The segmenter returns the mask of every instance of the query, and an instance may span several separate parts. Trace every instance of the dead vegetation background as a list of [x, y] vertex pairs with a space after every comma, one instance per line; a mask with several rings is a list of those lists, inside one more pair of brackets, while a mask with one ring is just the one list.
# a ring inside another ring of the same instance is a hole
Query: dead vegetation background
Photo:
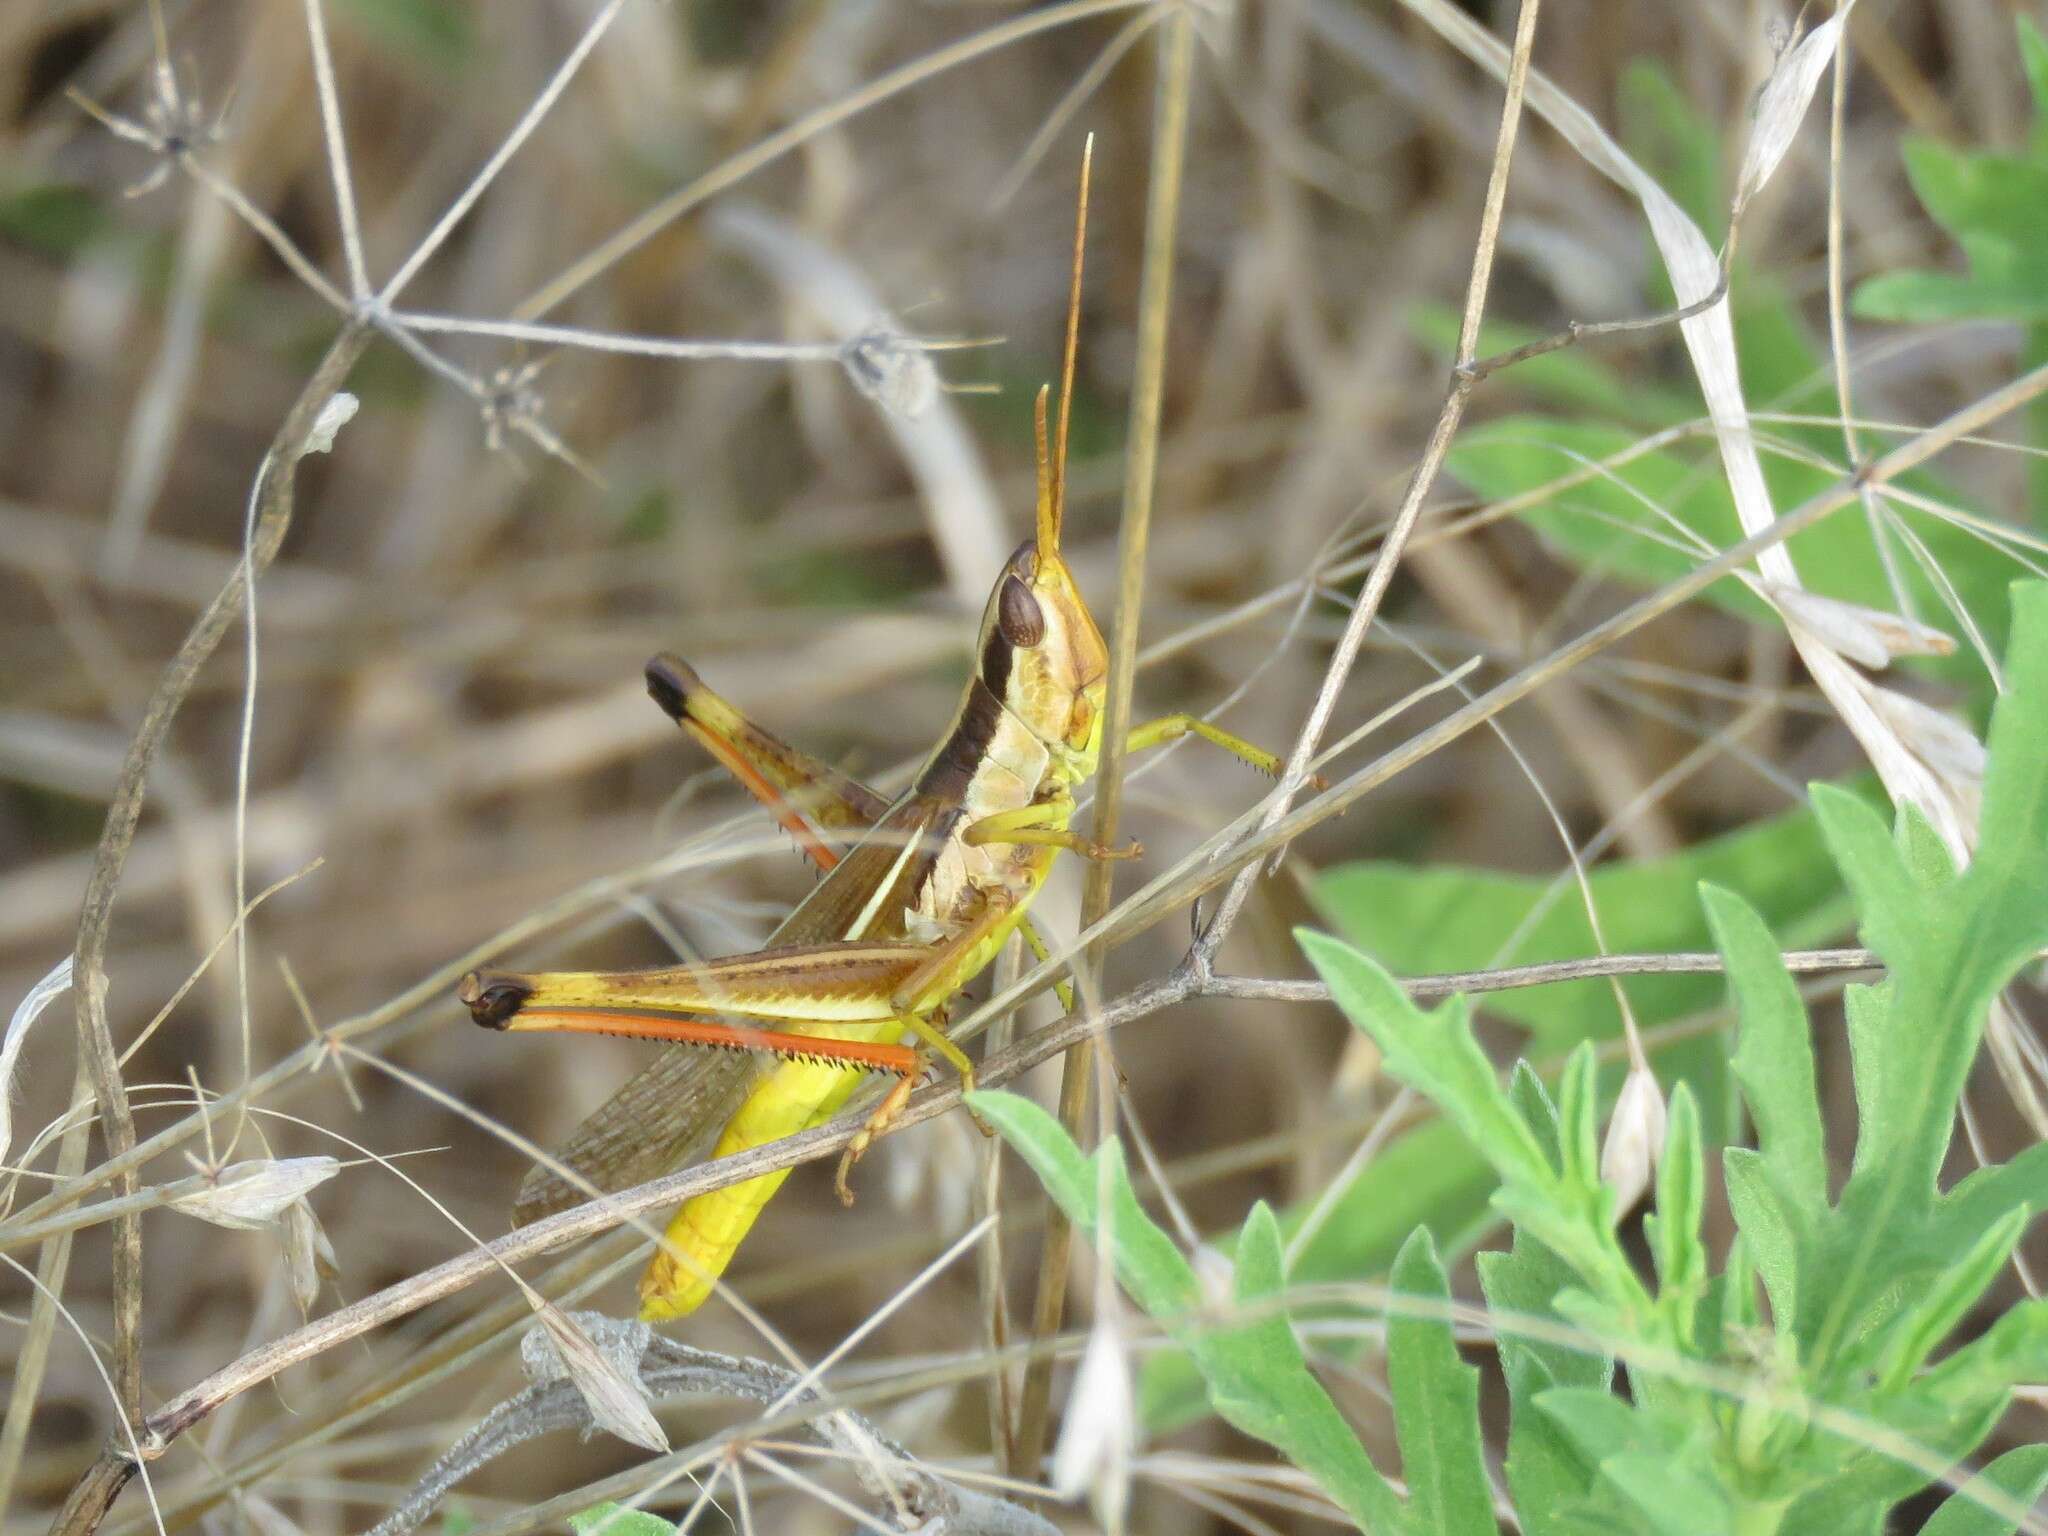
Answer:
[[[987, 578], [1027, 527], [1030, 391], [1055, 370], [1079, 134], [1098, 135], [1070, 529], [1078, 571], [1108, 628], [1150, 143], [1155, 12], [1086, 5], [1009, 42], [1032, 12], [974, 4], [628, 2], [533, 136], [408, 289], [408, 310], [499, 318], [704, 170], [939, 49], [961, 55], [854, 116], [820, 126], [585, 280], [548, 320], [618, 335], [836, 343], [872, 325], [1001, 343], [935, 355], [950, 392], [912, 424], [860, 394], [832, 361], [681, 360], [424, 332], [439, 371], [380, 336], [349, 376], [362, 411], [301, 473], [290, 539], [259, 587], [259, 672], [248, 744], [247, 892], [289, 879], [250, 919], [245, 990], [226, 948], [123, 1072], [143, 1137], [343, 1024], [353, 1044], [537, 1142], [555, 1142], [634, 1065], [629, 1045], [479, 1036], [451, 996], [468, 957], [520, 925], [519, 961], [624, 964], [749, 946], [808, 884], [798, 861], [643, 696], [640, 663], [672, 648], [769, 725], [879, 781], [919, 756], [945, 722]], [[233, 187], [339, 290], [349, 285], [304, 9], [284, 2], [167, 4], [175, 98], [163, 97], [150, 8], [56, 0], [0, 13], [0, 989], [10, 1007], [71, 945], [106, 803], [156, 674], [238, 561], [252, 476], [338, 317], [216, 191]], [[1231, 705], [1230, 728], [1284, 749], [1310, 703], [1356, 576], [1320, 586], [1334, 560], [1371, 547], [1437, 415], [1448, 365], [1417, 337], [1417, 306], [1458, 304], [1492, 154], [1501, 91], [1400, 10], [1308, 1], [1201, 9], [1145, 611], [1140, 714]], [[1581, 845], [1610, 824], [1625, 853], [1663, 852], [1785, 807], [1785, 787], [1861, 761], [1779, 637], [1688, 607], [1585, 672], [1689, 675], [1655, 713], [1575, 676], [1505, 718], [1529, 768], [1475, 732], [1304, 839], [1232, 937], [1231, 971], [1294, 977], [1300, 874], [1367, 853], [1551, 873], [1563, 862], [1531, 772]], [[508, 1286], [486, 1284], [241, 1398], [156, 1469], [167, 1524], [288, 1517], [312, 1533], [365, 1527], [516, 1378], [508, 1348], [322, 1438], [320, 1427], [392, 1390], [463, 1317], [524, 1314]], [[503, 141], [597, 14], [592, 4], [328, 0], [324, 12], [367, 273], [381, 285]], [[1334, 1013], [1212, 1000], [1167, 1011], [1119, 1038], [1129, 1104], [1202, 1230], [1322, 1184], [1384, 1101]], [[351, 1158], [313, 1200], [338, 1266], [315, 1310], [373, 1292], [498, 1232], [524, 1159], [477, 1125], [367, 1064], [302, 1055], [250, 1118], [215, 1125], [215, 1154]], [[1857, 14], [1842, 179], [1849, 276], [1947, 259], [1899, 171], [1900, 131], [2010, 142], [2026, 120], [2008, 7], [1975, 0], [1868, 0]], [[233, 928], [245, 637], [238, 626], [201, 674], [160, 755], [113, 915], [107, 1016], [123, 1049]], [[733, 1277], [805, 1359], [831, 1348], [965, 1228], [980, 1142], [956, 1115], [893, 1139], [864, 1168], [851, 1214], [810, 1169], [777, 1202]], [[1412, 650], [1508, 669], [1626, 599], [1508, 522], [1415, 553], [1338, 708], [1333, 737], [1434, 679]], [[1491, 315], [1537, 328], [1657, 310], [1655, 263], [1634, 205], [1533, 120], [1516, 152]], [[1737, 157], [1782, 17], [1771, 5], [1548, 0], [1534, 63], [1609, 124], [1631, 60], [1658, 59]], [[143, 1228], [144, 1405], [159, 1402], [298, 1320], [278, 1240], [156, 1213]], [[982, 1345], [982, 1294], [964, 1262], [880, 1324], [844, 1380], [885, 1385], [875, 1418], [927, 1456], [974, 1458], [988, 1443], [978, 1386], [885, 1387]], [[7, 1533], [38, 1528], [115, 1423], [94, 1357], [62, 1326], [0, 1442]], [[1820, 113], [1742, 229], [1744, 254], [1822, 313], [1826, 142]], [[1266, 786], [1185, 748], [1133, 780], [1126, 819], [1162, 869]], [[1889, 352], [1857, 379], [1871, 416], [1925, 421], [2011, 376], [2011, 354], [1971, 338]], [[471, 1511], [493, 1516], [632, 1460], [603, 1441], [554, 1444], [464, 1490]], [[18, 1072], [14, 1159], [70, 1095], [69, 1001], [37, 1029]], [[79, 1232], [62, 1300], [95, 1345], [114, 1328], [107, 1227]], [[1138, 1478], [1137, 1529], [1226, 1529], [1161, 1464]], [[1014, 1170], [1002, 1210], [1014, 1306], [1027, 1306], [1038, 1201]], [[1187, 931], [1171, 922], [1112, 956], [1109, 991], [1171, 966]], [[1645, 386], [1686, 377], [1668, 330], [1602, 348]], [[67, 89], [177, 141], [214, 184], [93, 121]], [[0, 1356], [18, 1389], [32, 1291], [8, 1271]], [[1772, 715], [1732, 752], [1659, 778], [1758, 699]], [[753, 1326], [716, 1304], [686, 1334], [707, 1347], [762, 1354]], [[845, 1515], [786, 1492], [768, 1529], [845, 1529]], [[1245, 1448], [1212, 1426], [1174, 1442], [1221, 1470]], [[1962, 468], [1995, 503], [2022, 466], [1988, 454]], [[1512, 372], [1474, 394], [1474, 421], [1520, 404]], [[9, 1187], [17, 1210], [46, 1194], [49, 1146]], [[678, 1444], [731, 1413], [671, 1414]], [[1076, 899], [1062, 886], [1048, 926], [1071, 933]], [[132, 1491], [110, 1530], [150, 1519]], [[690, 868], [634, 878], [679, 847]], [[192, 1171], [171, 1152], [144, 1182]]]

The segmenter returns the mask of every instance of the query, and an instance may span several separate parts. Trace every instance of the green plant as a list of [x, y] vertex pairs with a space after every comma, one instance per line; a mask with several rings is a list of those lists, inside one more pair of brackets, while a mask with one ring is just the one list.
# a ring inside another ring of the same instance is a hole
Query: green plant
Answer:
[[[1813, 812], [1886, 979], [1850, 989], [1845, 1000], [1860, 1123], [1847, 1180], [1832, 1194], [1807, 1016], [1767, 926], [1741, 897], [1703, 882], [1700, 895], [1739, 1019], [1733, 1066], [1757, 1145], [1726, 1149], [1722, 1171], [1738, 1234], [1723, 1254], [1709, 1254], [1701, 1226], [1709, 1190], [1698, 1103], [1685, 1083], [1674, 1089], [1646, 1237], [1654, 1262], [1646, 1275], [1621, 1243], [1615, 1195], [1600, 1177], [1599, 1101], [1590, 1043], [1571, 1052], [1553, 1095], [1525, 1062], [1504, 1083], [1474, 1038], [1462, 998], [1425, 1012], [1376, 961], [1340, 940], [1305, 932], [1300, 941], [1345, 1014], [1379, 1044], [1389, 1071], [1434, 1103], [1500, 1181], [1491, 1203], [1515, 1228], [1512, 1249], [1480, 1255], [1479, 1268], [1512, 1408], [1505, 1471], [1520, 1528], [1533, 1536], [1599, 1529], [1693, 1536], [1789, 1531], [1876, 1533], [1891, 1506], [1941, 1477], [1988, 1438], [2017, 1384], [2048, 1376], [2048, 1302], [2022, 1301], [1968, 1340], [1943, 1349], [1996, 1280], [2048, 1190], [2048, 1148], [1937, 1188], [1960, 1097], [1993, 997], [2048, 940], [2048, 584], [2015, 587], [2007, 689], [1994, 713], [1977, 858], [1960, 872], [1923, 821], [1909, 810], [1890, 834], [1868, 804], [1828, 785], [1813, 789]], [[1192, 1267], [1136, 1202], [1114, 1141], [1086, 1158], [1042, 1111], [1007, 1095], [978, 1094], [977, 1105], [1030, 1163], [1061, 1208], [1108, 1253], [1125, 1288], [1190, 1356], [1220, 1417], [1288, 1454], [1367, 1530], [1465, 1532], [1494, 1529], [1471, 1370], [1452, 1346], [1444, 1276], [1426, 1231], [1413, 1234], [1394, 1263], [1386, 1364], [1407, 1496], [1374, 1467], [1311, 1372], [1283, 1310], [1286, 1285], [1278, 1225], [1262, 1205], [1244, 1225], [1229, 1307], [1206, 1304]], [[2048, 1478], [2048, 1448], [2013, 1450], [1948, 1500], [1929, 1530], [2008, 1533]]]
[[[2018, 49], [2034, 105], [2034, 123], [2025, 147], [2014, 153], [1952, 146], [1922, 135], [1907, 139], [1903, 151], [1909, 179], [1928, 215], [1957, 241], [1968, 263], [1967, 272], [1904, 270], [1880, 274], [1859, 285], [1854, 297], [1855, 312], [1870, 319], [1926, 323], [1987, 320], [2018, 322], [2024, 329], [2024, 364], [2032, 367], [2048, 360], [2048, 38], [2025, 16], [2016, 17]], [[2036, 462], [2029, 471], [2036, 518], [2048, 517], [2048, 468]], [[2048, 412], [2037, 404], [2031, 414], [2035, 442], [2048, 441]]]

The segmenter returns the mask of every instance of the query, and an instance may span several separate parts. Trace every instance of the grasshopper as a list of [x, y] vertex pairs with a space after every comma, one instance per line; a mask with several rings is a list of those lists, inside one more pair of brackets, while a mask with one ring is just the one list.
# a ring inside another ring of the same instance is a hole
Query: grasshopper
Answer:
[[[1075, 789], [1096, 773], [1110, 660], [1103, 638], [1061, 554], [1067, 436], [1078, 324], [1088, 185], [1084, 158], [1056, 440], [1048, 446], [1048, 389], [1034, 404], [1037, 480], [1035, 532], [1003, 565], [981, 621], [973, 670], [950, 726], [906, 792], [892, 802], [756, 725], [671, 654], [654, 657], [645, 670], [652, 698], [765, 806], [825, 876], [758, 951], [662, 969], [618, 972], [470, 972], [458, 992], [477, 1023], [496, 1030], [576, 1030], [669, 1042], [668, 1048], [580, 1125], [554, 1158], [570, 1178], [537, 1166], [524, 1181], [513, 1209], [516, 1224], [661, 1176], [699, 1153], [711, 1128], [722, 1126], [710, 1155], [737, 1153], [821, 1123], [840, 1111], [870, 1069], [899, 1079], [843, 1155], [836, 1184], [845, 1201], [849, 1168], [898, 1113], [935, 1052], [973, 1086], [973, 1064], [943, 1031], [945, 1009], [1017, 931], [1044, 957], [1027, 912], [1061, 851], [1092, 859], [1133, 857], [1138, 847], [1105, 848], [1072, 829]], [[644, 1319], [685, 1316], [706, 1298], [787, 1169], [694, 1197], [676, 1212], [638, 1290]], [[1278, 759], [1198, 718], [1178, 713], [1134, 728], [1127, 742], [1132, 752], [1198, 734], [1270, 774]]]

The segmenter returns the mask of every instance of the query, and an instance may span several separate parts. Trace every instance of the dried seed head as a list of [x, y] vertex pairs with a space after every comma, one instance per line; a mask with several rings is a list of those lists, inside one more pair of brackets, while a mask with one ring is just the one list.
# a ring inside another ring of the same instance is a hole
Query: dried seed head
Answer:
[[848, 341], [841, 350], [841, 363], [856, 388], [893, 416], [915, 420], [929, 410], [938, 395], [938, 375], [925, 348], [911, 343], [891, 327], [877, 326]]
[[1134, 1399], [1126, 1354], [1111, 1313], [1103, 1312], [1092, 1329], [1071, 1392], [1051, 1468], [1052, 1487], [1058, 1496], [1069, 1501], [1086, 1492], [1098, 1522], [1110, 1533], [1121, 1531], [1128, 1498], [1131, 1461], [1136, 1442]]
[[331, 450], [336, 435], [357, 413], [360, 403], [358, 397], [348, 391], [339, 391], [324, 403], [307, 435], [303, 452], [309, 453], [325, 453]]
[[1968, 728], [1949, 715], [1922, 702], [1888, 688], [1872, 687], [1868, 693], [1870, 703], [1906, 746], [1952, 788], [1980, 792], [1987, 764], [1986, 747]]
[[14, 1072], [29, 1029], [45, 1009], [72, 984], [73, 957], [67, 955], [32, 987], [14, 1011], [0, 1046], [0, 1160], [4, 1160], [11, 1141], [11, 1102]]
[[293, 1296], [302, 1314], [309, 1314], [318, 1299], [322, 1280], [336, 1281], [340, 1277], [336, 1255], [322, 1227], [307, 1201], [301, 1198], [287, 1206], [283, 1215], [284, 1247]]
[[1632, 1067], [1612, 1114], [1602, 1150], [1600, 1169], [1602, 1181], [1615, 1191], [1618, 1212], [1629, 1212], [1646, 1193], [1665, 1142], [1666, 1104], [1658, 1083], [1646, 1064]]
[[1951, 655], [1956, 641], [1943, 631], [1896, 614], [1820, 595], [1788, 583], [1764, 579], [1759, 584], [1784, 617], [1848, 659], [1872, 669], [1883, 669], [1896, 657], [1910, 655]]
[[1749, 141], [1737, 183], [1735, 210], [1738, 215], [1746, 202], [1769, 180], [1786, 153], [1820, 81], [1832, 59], [1851, 5], [1844, 5], [1795, 46], [1783, 53], [1757, 96]]
[[1229, 1257], [1210, 1242], [1197, 1243], [1191, 1256], [1192, 1267], [1206, 1305], [1219, 1313], [1228, 1311], [1234, 1304], [1235, 1266]]
[[339, 1161], [326, 1155], [283, 1159], [256, 1159], [234, 1164], [213, 1173], [202, 1174], [169, 1187], [168, 1207], [228, 1229], [256, 1230], [271, 1226], [292, 1204], [339, 1171]]
[[670, 1447], [665, 1433], [652, 1413], [637, 1368], [652, 1333], [645, 1323], [606, 1318], [585, 1311], [575, 1317], [542, 1300], [535, 1309], [541, 1328], [528, 1331], [522, 1342], [522, 1363], [530, 1379], [540, 1381], [566, 1378], [578, 1391], [590, 1413], [594, 1427], [653, 1452], [665, 1453]]

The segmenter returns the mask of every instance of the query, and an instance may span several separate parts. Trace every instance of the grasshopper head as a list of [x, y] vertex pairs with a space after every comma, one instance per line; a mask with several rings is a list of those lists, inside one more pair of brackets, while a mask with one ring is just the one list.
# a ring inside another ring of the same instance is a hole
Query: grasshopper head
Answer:
[[1017, 719], [1080, 772], [1090, 772], [1098, 739], [1108, 671], [1108, 649], [1060, 551], [1061, 496], [1046, 444], [1045, 393], [1041, 391], [1037, 411], [1040, 474], [1036, 536], [1018, 547], [999, 576], [984, 616], [979, 649], [982, 681]]
[[1104, 700], [1108, 664], [1107, 647], [1069, 571], [1056, 550], [1049, 557], [1037, 540], [1028, 540], [1011, 556], [996, 584], [983, 620], [979, 653], [982, 680], [1015, 718], [1059, 755], [1092, 757]]

